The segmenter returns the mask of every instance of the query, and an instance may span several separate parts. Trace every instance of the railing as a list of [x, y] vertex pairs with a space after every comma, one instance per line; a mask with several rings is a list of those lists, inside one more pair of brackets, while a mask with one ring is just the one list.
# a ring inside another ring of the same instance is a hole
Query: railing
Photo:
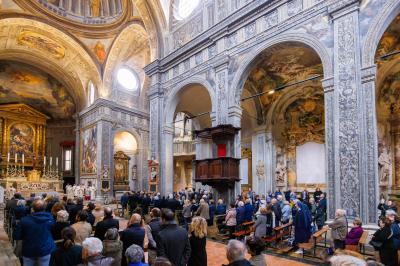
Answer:
[[175, 142], [173, 143], [174, 151], [174, 156], [185, 155], [194, 155], [195, 153], [195, 145], [193, 141], [178, 141], [180, 142]]

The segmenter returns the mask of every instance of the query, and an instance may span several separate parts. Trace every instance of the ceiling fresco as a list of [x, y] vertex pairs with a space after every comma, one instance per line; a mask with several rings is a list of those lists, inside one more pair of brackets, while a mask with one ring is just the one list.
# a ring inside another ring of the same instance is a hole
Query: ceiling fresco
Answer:
[[[258, 93], [271, 91], [278, 87], [298, 81], [306, 79], [319, 74], [323, 73], [322, 63], [319, 57], [314, 50], [307, 46], [299, 44], [287, 43], [274, 46], [268, 49], [257, 58], [256, 66], [251, 72], [244, 86], [245, 89], [254, 93]], [[264, 107], [268, 107], [274, 100], [278, 98], [281, 93], [275, 93], [273, 94], [265, 94], [260, 97], [261, 102]]]
[[[398, 15], [392, 22], [388, 28], [383, 35], [378, 46], [377, 52], [376, 53], [376, 57], [380, 57], [383, 55], [396, 51], [400, 50], [400, 15]], [[396, 59], [395, 58], [395, 57], [391, 57], [390, 60]]]
[[49, 116], [54, 119], [70, 119], [76, 110], [73, 99], [64, 86], [58, 81], [46, 73], [32, 66], [17, 62], [7, 61], [0, 61], [0, 104], [19, 102], [27, 104]]

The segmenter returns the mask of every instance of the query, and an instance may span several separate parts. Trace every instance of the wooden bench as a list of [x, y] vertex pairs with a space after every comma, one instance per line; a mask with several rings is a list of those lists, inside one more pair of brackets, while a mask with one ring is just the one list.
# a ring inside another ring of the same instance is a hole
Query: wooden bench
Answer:
[[[270, 244], [276, 243], [283, 240], [283, 237], [291, 234], [291, 230], [292, 222], [289, 222], [289, 223], [273, 228], [273, 233], [271, 236], [267, 236], [263, 238], [265, 243]], [[278, 247], [276, 246], [275, 246], [276, 248]]]
[[235, 238], [239, 238], [239, 239], [244, 237], [244, 236], [248, 235], [255, 230], [251, 227], [256, 223], [253, 221], [249, 221], [251, 222], [245, 222], [241, 224], [242, 228], [242, 229], [233, 233], [233, 235]]
[[369, 232], [365, 230], [362, 235], [358, 243], [359, 251], [360, 253], [364, 255], [366, 254], [365, 249], [365, 245], [369, 235]]
[[317, 240], [324, 236], [324, 245], [321, 247], [327, 247], [327, 233], [329, 229], [330, 228], [322, 228], [322, 229], [314, 233], [311, 237], [309, 242], [305, 243], [299, 243], [298, 246], [304, 250], [308, 250], [312, 249], [313, 251], [312, 255], [308, 255], [303, 252], [303, 259], [305, 256], [312, 257], [316, 257], [316, 248], [319, 246], [317, 242], [319, 241]]

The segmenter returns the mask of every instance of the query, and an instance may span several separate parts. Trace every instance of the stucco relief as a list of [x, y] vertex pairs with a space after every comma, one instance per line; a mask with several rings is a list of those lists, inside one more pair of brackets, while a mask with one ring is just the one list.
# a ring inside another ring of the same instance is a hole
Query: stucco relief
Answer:
[[247, 39], [253, 37], [256, 33], [256, 24], [254, 23], [252, 23], [248, 25], [245, 28], [245, 38]]
[[293, 16], [302, 11], [303, 5], [303, 0], [291, 0], [293, 1], [288, 2], [287, 7], [287, 13], [289, 17]]
[[337, 27], [338, 36], [336, 53], [337, 60], [337, 72], [336, 81], [338, 89], [339, 123], [339, 145], [340, 185], [341, 197], [340, 195], [341, 206], [347, 210], [349, 216], [353, 217], [360, 214], [360, 201], [358, 195], [360, 195], [359, 164], [359, 138], [360, 130], [358, 122], [359, 120], [357, 104], [356, 75], [356, 47], [355, 32], [354, 28], [356, 24], [354, 14], [350, 14], [335, 20], [335, 27]]
[[200, 14], [190, 19], [187, 23], [183, 25], [172, 34], [173, 45], [173, 49], [176, 49], [180, 47], [192, 39], [197, 35], [202, 32], [203, 28], [203, 17], [201, 12]]
[[264, 15], [264, 20], [265, 28], [268, 29], [278, 24], [278, 20], [279, 20], [278, 16], [278, 12], [279, 11], [275, 10], [273, 11], [265, 16]]
[[218, 114], [218, 118], [219, 124], [226, 124], [227, 122], [226, 107], [228, 102], [227, 101], [226, 90], [225, 92], [226, 75], [225, 71], [223, 71], [217, 74], [217, 83], [218, 88], [217, 92], [218, 102], [218, 106], [217, 110]]

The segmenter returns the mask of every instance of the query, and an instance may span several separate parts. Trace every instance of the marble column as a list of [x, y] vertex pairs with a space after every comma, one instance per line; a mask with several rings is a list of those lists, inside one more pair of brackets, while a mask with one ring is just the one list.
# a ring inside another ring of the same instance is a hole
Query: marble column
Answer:
[[173, 179], [174, 175], [173, 154], [173, 144], [174, 130], [173, 126], [169, 125], [169, 126], [165, 125], [163, 129], [163, 143], [161, 151], [161, 160], [160, 162], [161, 178], [159, 186], [161, 194], [166, 195], [173, 192]]
[[[329, 7], [328, 11], [331, 15], [333, 21], [334, 33], [334, 74], [333, 110], [328, 110], [328, 112], [333, 112], [334, 130], [333, 134], [335, 143], [334, 148], [335, 160], [335, 203], [334, 207], [345, 209], [349, 218], [360, 217], [365, 221], [364, 200], [364, 196], [368, 193], [361, 193], [364, 186], [362, 163], [362, 140], [364, 130], [362, 127], [362, 115], [360, 112], [360, 99], [361, 95], [360, 84], [360, 73], [361, 65], [360, 54], [359, 27], [358, 15], [359, 11], [359, 1], [353, 0], [348, 0]], [[332, 212], [328, 213], [332, 218]]]
[[379, 201], [378, 166], [378, 136], [377, 129], [376, 106], [375, 94], [376, 72], [376, 65], [363, 68], [361, 71], [361, 84], [362, 88], [360, 91], [360, 105], [362, 112], [362, 125], [363, 133], [361, 137], [362, 149], [362, 180], [364, 180], [362, 188], [363, 195], [362, 196], [362, 205], [363, 221], [367, 221], [371, 224], [375, 224], [378, 218], [376, 209]]
[[75, 147], [74, 164], [73, 164], [75, 167], [75, 184], [77, 184], [79, 183], [80, 173], [80, 132], [81, 134], [80, 125], [80, 119], [78, 115], [76, 114], [74, 118], [75, 118], [76, 122], [75, 133], [76, 134], [75, 141]]

